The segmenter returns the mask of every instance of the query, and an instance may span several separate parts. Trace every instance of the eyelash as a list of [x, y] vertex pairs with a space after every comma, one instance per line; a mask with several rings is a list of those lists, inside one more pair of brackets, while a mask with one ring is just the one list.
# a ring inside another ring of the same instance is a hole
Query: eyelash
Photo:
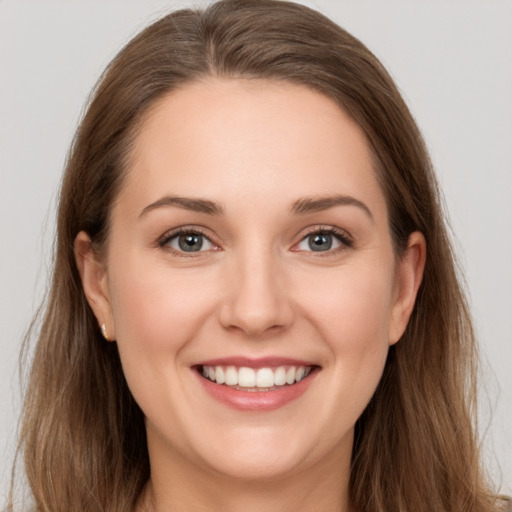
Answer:
[[215, 247], [218, 247], [218, 245], [210, 239], [212, 238], [200, 229], [196, 228], [190, 228], [182, 227], [167, 233], [161, 237], [158, 241], [158, 245], [160, 248], [168, 250], [174, 254], [183, 257], [196, 257], [207, 251], [191, 251], [187, 253], [186, 251], [181, 251], [173, 248], [168, 245], [171, 241], [175, 239], [181, 235], [197, 235], [202, 237]]
[[[340, 242], [341, 246], [332, 250], [322, 251], [317, 251], [316, 256], [322, 256], [331, 255], [350, 248], [354, 246], [354, 241], [345, 231], [330, 227], [323, 227], [321, 226], [312, 228], [302, 235], [298, 243], [294, 244], [294, 247], [303, 242], [313, 235], [328, 235], [332, 236]], [[167, 245], [181, 235], [198, 235], [203, 237], [211, 244], [215, 247], [219, 247], [216, 243], [212, 241], [209, 235], [197, 228], [190, 228], [182, 227], [167, 233], [160, 238], [157, 243], [160, 248], [168, 250], [179, 256], [185, 257], [198, 256], [206, 251], [191, 251], [189, 252], [177, 250]], [[315, 251], [303, 251], [299, 249], [295, 249], [296, 252], [308, 252], [315, 253]]]
[[[298, 243], [294, 245], [294, 247], [306, 240], [313, 235], [328, 235], [332, 236], [340, 242], [340, 247], [324, 251], [318, 251], [314, 256], [328, 256], [353, 247], [354, 245], [354, 241], [346, 231], [329, 226], [330, 227], [317, 226], [310, 229], [303, 235]], [[310, 250], [305, 252], [315, 253], [315, 251]], [[300, 251], [300, 249], [295, 249], [296, 251]]]

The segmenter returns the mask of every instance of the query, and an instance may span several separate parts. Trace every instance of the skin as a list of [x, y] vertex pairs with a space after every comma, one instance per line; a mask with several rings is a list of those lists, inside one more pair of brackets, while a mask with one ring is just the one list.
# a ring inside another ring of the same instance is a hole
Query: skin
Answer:
[[[140, 504], [160, 510], [233, 511], [350, 511], [347, 489], [354, 425], [373, 394], [381, 376], [389, 346], [400, 339], [412, 311], [425, 260], [425, 241], [420, 233], [411, 234], [406, 252], [398, 259], [392, 249], [385, 199], [376, 178], [367, 144], [359, 127], [333, 101], [305, 87], [277, 82], [213, 79], [188, 85], [167, 95], [150, 113], [139, 135], [126, 180], [111, 212], [111, 232], [103, 259], [93, 252], [87, 233], [79, 233], [74, 246], [85, 292], [100, 325], [105, 324], [108, 338], [117, 341], [126, 378], [134, 397], [145, 414], [152, 477]], [[321, 367], [302, 396], [273, 411], [239, 411], [222, 404], [205, 392], [192, 366], [200, 361], [229, 356], [281, 356], [309, 361]], [[198, 229], [206, 236], [201, 252], [183, 253], [174, 237], [162, 245], [165, 235], [177, 228]], [[212, 201], [223, 210], [218, 214], [195, 211], [173, 204], [154, 204], [168, 195]], [[292, 210], [297, 201], [335, 196], [351, 197], [362, 204], [334, 204], [305, 213]], [[334, 228], [344, 239], [333, 237], [331, 250], [312, 251], [310, 231], [327, 231]]]

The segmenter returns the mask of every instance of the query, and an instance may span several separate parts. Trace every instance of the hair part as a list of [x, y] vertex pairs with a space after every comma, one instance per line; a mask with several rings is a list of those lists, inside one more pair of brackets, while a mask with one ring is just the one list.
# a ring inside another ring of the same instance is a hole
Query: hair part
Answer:
[[309, 87], [332, 99], [362, 127], [374, 158], [376, 173], [387, 200], [390, 228], [396, 253], [400, 256], [412, 231], [421, 231], [426, 239], [428, 253], [423, 281], [409, 325], [400, 342], [391, 348], [378, 390], [356, 425], [350, 485], [351, 501], [358, 512], [454, 511], [483, 512], [494, 510], [494, 499], [482, 476], [473, 424], [472, 407], [475, 400], [475, 341], [467, 306], [457, 275], [455, 260], [446, 230], [438, 187], [421, 134], [390, 76], [375, 57], [362, 43], [315, 10], [289, 2], [273, 0], [223, 0], [203, 10], [181, 10], [167, 15], [141, 32], [117, 55], [101, 77], [71, 147], [61, 188], [53, 276], [25, 399], [21, 442], [27, 476], [38, 511], [131, 512], [150, 475], [143, 414], [127, 388], [115, 343], [105, 343], [84, 294], [75, 261], [73, 242], [80, 230], [88, 232], [99, 252], [108, 240], [109, 214], [123, 184], [135, 139], [152, 107], [165, 95], [189, 83], [211, 77], [284, 81]]

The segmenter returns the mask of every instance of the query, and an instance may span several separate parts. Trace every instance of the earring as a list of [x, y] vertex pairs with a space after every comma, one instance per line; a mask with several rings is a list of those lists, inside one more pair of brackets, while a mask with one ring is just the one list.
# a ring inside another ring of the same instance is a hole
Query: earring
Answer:
[[103, 336], [106, 341], [110, 341], [108, 337], [107, 332], [106, 326], [107, 325], [103, 324], [101, 326], [101, 331]]

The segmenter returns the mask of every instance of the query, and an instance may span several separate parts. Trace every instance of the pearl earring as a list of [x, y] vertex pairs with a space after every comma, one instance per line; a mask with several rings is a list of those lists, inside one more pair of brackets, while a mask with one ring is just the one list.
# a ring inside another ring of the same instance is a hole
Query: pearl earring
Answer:
[[105, 340], [110, 341], [107, 335], [107, 331], [106, 326], [107, 325], [103, 324], [101, 326], [101, 331], [103, 336]]

